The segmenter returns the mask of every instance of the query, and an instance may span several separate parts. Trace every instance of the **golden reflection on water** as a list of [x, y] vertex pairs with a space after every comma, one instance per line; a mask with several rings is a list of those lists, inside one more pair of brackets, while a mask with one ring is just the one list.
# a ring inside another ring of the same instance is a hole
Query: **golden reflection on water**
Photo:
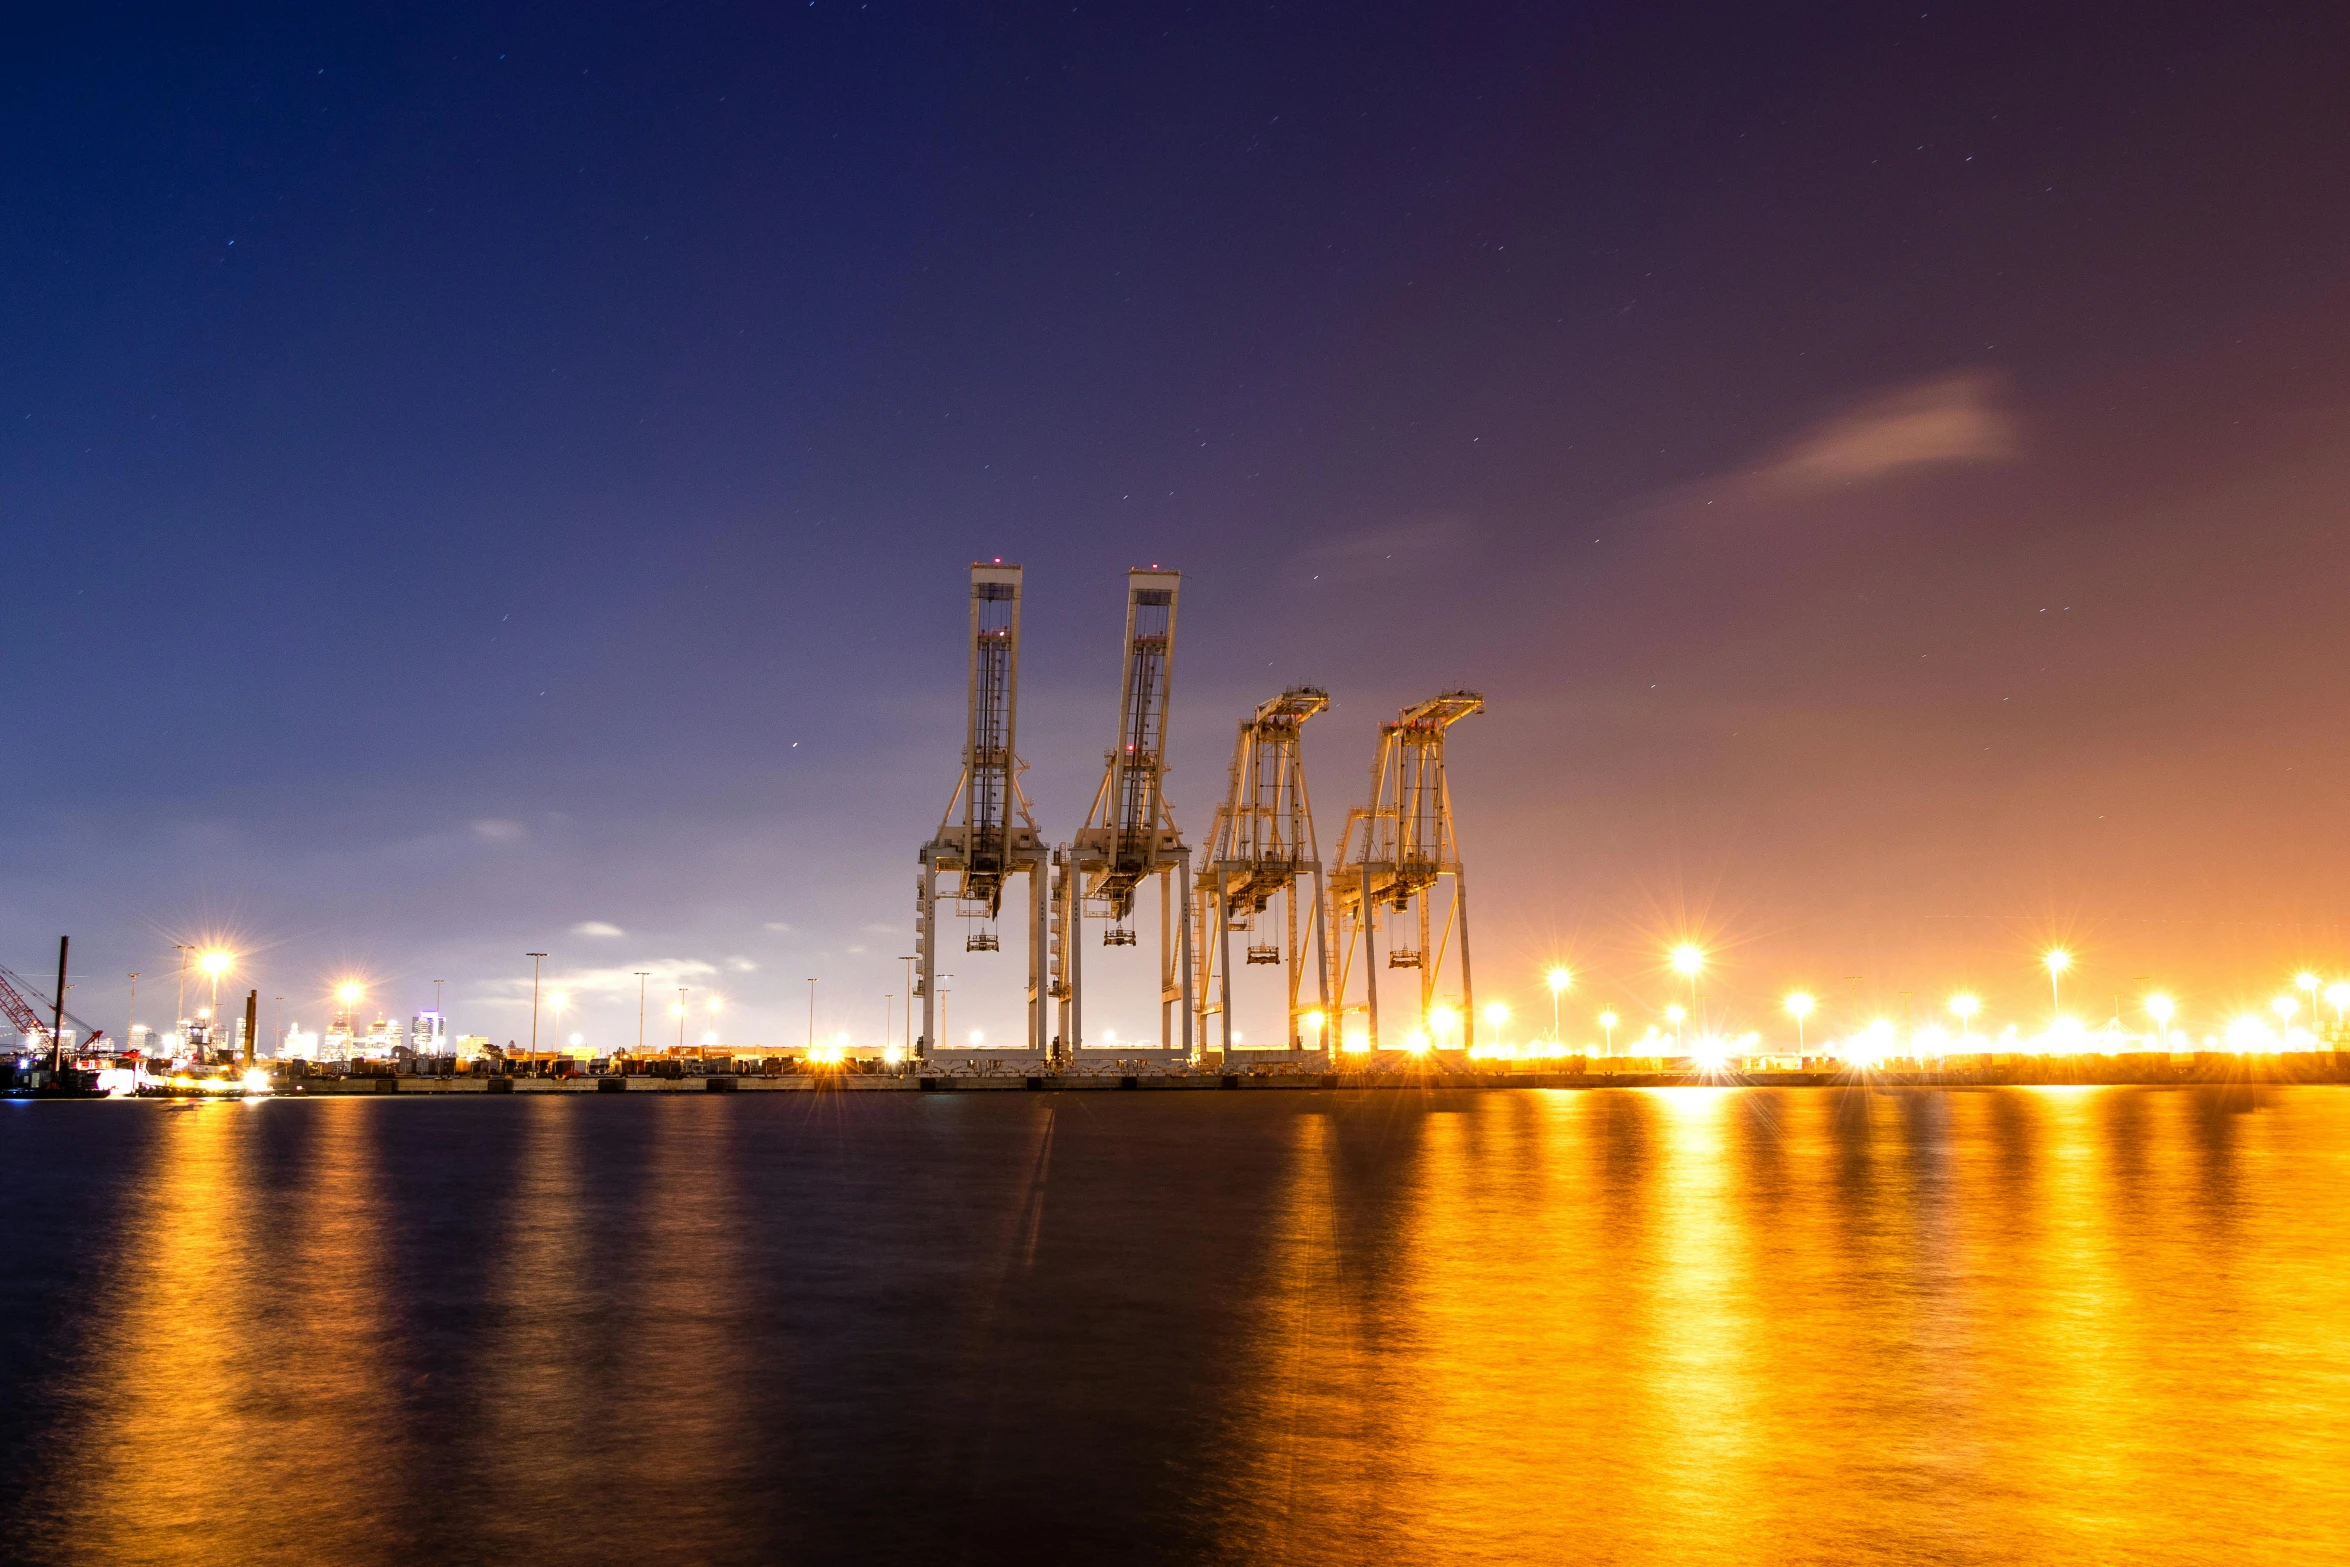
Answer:
[[[845, 1548], [882, 1531], [922, 1557], [981, 1557], [1060, 1520], [1174, 1558], [1298, 1562], [2335, 1563], [2349, 1558], [2350, 1093], [2335, 1089], [1716, 1090], [1120, 1097], [1111, 1109], [1030, 1101], [763, 1109], [702, 1097], [428, 1107], [348, 1101], [156, 1111], [127, 1146], [141, 1166], [59, 1382], [41, 1461], [69, 1478], [0, 1554], [74, 1561], [767, 1560], [810, 1538]], [[1183, 1134], [1206, 1135], [1247, 1179], [1185, 1192], [1181, 1216], [1134, 1207], [1134, 1181], [1162, 1188]], [[1125, 1419], [1136, 1385], [1169, 1401]], [[1130, 1229], [1149, 1210], [1167, 1255]]]
[[67, 1439], [68, 1465], [79, 1507], [54, 1551], [67, 1560], [304, 1560], [308, 1552], [284, 1528], [287, 1499], [296, 1499], [307, 1538], [327, 1533], [350, 1541], [343, 1560], [396, 1560], [401, 1531], [383, 1492], [358, 1481], [401, 1460], [401, 1426], [379, 1357], [385, 1304], [372, 1121], [360, 1106], [331, 1106], [306, 1121], [302, 1190], [335, 1192], [333, 1203], [310, 1202], [256, 1177], [266, 1104], [212, 1104], [166, 1115], [146, 1200], [125, 1213], [127, 1266], [88, 1328], [106, 1346], [82, 1395], [86, 1418]]
[[[1232, 1498], [1221, 1514], [1223, 1554], [1248, 1560], [2306, 1562], [2350, 1560], [2350, 1516], [2340, 1481], [2350, 1412], [2342, 1101], [2319, 1090], [2229, 1109], [2209, 1095], [2092, 1089], [1944, 1093], [1673, 1090], [1464, 1096], [1414, 1117], [1299, 1115], [1233, 1435]], [[1395, 1188], [1350, 1179], [1346, 1140], [1387, 1141]]]

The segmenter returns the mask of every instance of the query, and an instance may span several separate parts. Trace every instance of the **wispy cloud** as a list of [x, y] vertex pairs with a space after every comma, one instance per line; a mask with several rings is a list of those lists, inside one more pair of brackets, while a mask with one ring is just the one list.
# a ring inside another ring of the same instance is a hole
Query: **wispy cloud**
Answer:
[[597, 920], [579, 922], [570, 928], [570, 934], [577, 936], [595, 938], [621, 938], [625, 933], [621, 928], [608, 922]]
[[471, 829], [478, 838], [488, 842], [503, 843], [519, 841], [527, 833], [523, 823], [508, 819], [481, 819], [470, 823]]
[[1874, 480], [1903, 470], [1932, 465], [2005, 463], [2022, 455], [2017, 420], [2003, 407], [2001, 378], [1983, 371], [1937, 377], [1875, 398], [1809, 429], [1766, 467], [1761, 477], [1774, 485], [1807, 488], [1848, 485]]
[[[548, 970], [543, 979], [543, 988], [562, 988], [578, 999], [625, 1000], [633, 1004], [640, 991], [639, 968], [645, 972], [644, 986], [654, 995], [716, 975], [718, 966], [700, 959], [657, 959], [626, 967]], [[528, 1004], [531, 992], [530, 976], [526, 974], [505, 982], [484, 1001]]]
[[779, 933], [790, 933], [794, 928], [790, 923], [779, 921], [769, 921], [764, 924], [764, 929], [770, 932]]
[[725, 959], [725, 966], [728, 971], [738, 973], [746, 973], [755, 972], [759, 966], [756, 962], [746, 956], [734, 955]]
[[1458, 518], [1439, 518], [1382, 527], [1319, 541], [1303, 550], [1303, 565], [1308, 574], [1332, 582], [1407, 579], [1422, 574], [1468, 543], [1471, 531]]

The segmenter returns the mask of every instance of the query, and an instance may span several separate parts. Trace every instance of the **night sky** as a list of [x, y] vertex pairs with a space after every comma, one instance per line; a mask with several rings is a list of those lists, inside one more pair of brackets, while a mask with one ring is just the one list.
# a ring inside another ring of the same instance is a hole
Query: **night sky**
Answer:
[[[73, 933], [82, 1013], [117, 1030], [132, 969], [144, 1020], [168, 1021], [173, 942], [226, 936], [279, 1029], [352, 971], [399, 1017], [447, 986], [455, 1027], [505, 1039], [527, 1030], [528, 950], [586, 1003], [566, 1024], [604, 1045], [634, 1038], [634, 970], [727, 998], [729, 1039], [798, 1044], [814, 975], [820, 1028], [876, 1037], [910, 943], [915, 852], [948, 799], [961, 743], [966, 563], [999, 556], [1029, 568], [1021, 747], [1046, 836], [1077, 829], [1114, 729], [1123, 568], [1160, 561], [1185, 572], [1172, 724], [1176, 813], [1204, 839], [1238, 716], [1288, 683], [1332, 691], [1306, 742], [1325, 846], [1361, 796], [1377, 720], [1453, 685], [1490, 699], [1453, 737], [1452, 780], [1476, 903], [1479, 987], [1548, 1017], [1538, 971], [1559, 957], [1640, 1027], [1669, 996], [1661, 945], [1694, 933], [1716, 950], [1713, 1002], [1737, 1026], [1771, 1027], [1790, 983], [1831, 997], [1823, 1025], [1974, 984], [1994, 1022], [2046, 1009], [2038, 948], [2072, 941], [2087, 1016], [2152, 977], [2202, 1026], [2307, 963], [2348, 968], [2350, 487], [2350, 18], [2338, 5], [1769, 7], [816, 5], [18, 12], [0, 54], [0, 495], [11, 763], [0, 778], [0, 963], [37, 975]], [[975, 973], [968, 1022], [1011, 1026]]]

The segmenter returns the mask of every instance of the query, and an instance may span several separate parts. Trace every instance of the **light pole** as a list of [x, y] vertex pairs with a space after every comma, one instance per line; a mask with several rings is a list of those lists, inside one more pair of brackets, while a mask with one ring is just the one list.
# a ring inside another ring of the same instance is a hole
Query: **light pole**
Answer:
[[1563, 993], [1572, 986], [1572, 973], [1563, 966], [1552, 967], [1546, 977], [1553, 1001], [1554, 1016], [1553, 1045], [1561, 1043], [1560, 1004]]
[[536, 1064], [536, 1048], [540, 994], [540, 964], [549, 954], [541, 952], [532, 952], [524, 954], [534, 960], [530, 1060], [534, 1071]]
[[180, 954], [174, 1030], [176, 1036], [181, 1030], [186, 1018], [184, 991], [187, 966], [187, 954], [193, 950], [192, 945], [175, 943], [172, 948]]
[[1683, 1024], [1688, 1014], [1683, 1007], [1676, 1003], [1668, 1006], [1666, 1010], [1666, 1017], [1673, 1023], [1675, 1030], [1674, 1040], [1677, 1054], [1683, 1045]]
[[1604, 1042], [1603, 1050], [1607, 1056], [1612, 1057], [1612, 1031], [1619, 1021], [1617, 1014], [1611, 1010], [1602, 1012], [1598, 1019], [1603, 1028]]
[[635, 977], [640, 978], [640, 1007], [638, 1041], [636, 1054], [641, 1058], [644, 1053], [645, 1020], [646, 1012], [646, 984], [649, 978], [649, 971], [633, 971]]
[[909, 1005], [905, 1016], [904, 1031], [904, 1042], [902, 1059], [911, 1060], [911, 1000], [913, 993], [913, 979], [912, 966], [915, 960], [912, 955], [901, 955], [901, 960], [907, 965], [905, 989]]
[[1797, 991], [1789, 994], [1784, 1003], [1787, 1011], [1795, 1018], [1798, 1028], [1798, 1056], [1805, 1054], [1805, 1021], [1816, 1005], [1814, 997], [1805, 992]]
[[1979, 999], [1971, 994], [1963, 993], [1953, 997], [1949, 1003], [1950, 1010], [1962, 1020], [1962, 1044], [1971, 1042], [1971, 1019], [1979, 1010]]
[[676, 1006], [676, 1013], [678, 1020], [678, 1039], [677, 1052], [681, 1060], [685, 1038], [686, 998], [688, 994], [688, 987], [678, 987], [679, 1000]]
[[2320, 980], [2318, 975], [2313, 972], [2304, 970], [2295, 977], [2295, 986], [2306, 994], [2313, 1022], [2313, 1027], [2317, 1026], [2319, 1003]]
[[2065, 948], [2051, 948], [2042, 959], [2050, 977], [2052, 990], [2052, 1011], [2061, 1019], [2061, 1002], [2060, 977], [2072, 965], [2072, 956]]
[[1696, 944], [1685, 942], [1676, 947], [1671, 954], [1671, 965], [1686, 978], [1689, 989], [1688, 1012], [1693, 1015], [1698, 1011], [1696, 985], [1698, 976], [1705, 964], [1705, 953]]
[[2350, 1007], [2350, 982], [2338, 982], [2328, 987], [2325, 993], [2325, 1000], [2336, 1008], [2337, 1015], [2337, 1031], [2344, 1026], [2345, 1009]]
[[2147, 996], [2144, 1005], [2147, 1014], [2156, 1021], [2163, 1049], [2168, 1050], [2167, 1033], [2168, 1025], [2175, 1013], [2175, 1007], [2171, 998], [2165, 994], [2155, 993]]
[[931, 1044], [934, 1049], [943, 1046], [951, 1037], [947, 1017], [947, 999], [952, 990], [942, 982], [955, 976], [949, 974], [940, 974], [935, 977], [940, 981], [939, 1000], [940, 1017], [939, 1032], [939, 1039]]
[[[232, 956], [223, 949], [216, 948], [205, 953], [200, 961], [200, 966], [210, 978], [210, 998], [208, 1011], [211, 1027], [208, 1033], [216, 1036], [219, 1025], [218, 988], [220, 977], [231, 966]], [[217, 1048], [217, 1037], [210, 1037], [207, 1043]]]
[[1510, 1015], [1508, 1006], [1497, 1001], [1489, 1004], [1484, 1010], [1484, 1020], [1493, 1027], [1495, 1045], [1498, 1050], [1503, 1043], [1502, 1030]]
[[817, 981], [815, 977], [809, 977], [807, 981], [810, 987], [808, 1017], [807, 1052], [812, 1053], [814, 1045], [813, 1037]]
[[126, 1048], [135, 1048], [137, 1044], [136, 999], [138, 972], [131, 972], [128, 976], [130, 982], [129, 1015], [125, 1037]]
[[2298, 1004], [2292, 997], [2281, 995], [2272, 1000], [2271, 1007], [2280, 1020], [2280, 1029], [2285, 1037], [2284, 1041], [2289, 1047], [2290, 1021], [2297, 1010]]
[[885, 1023], [883, 1040], [885, 1051], [888, 1036], [895, 1028], [894, 993], [885, 993]]

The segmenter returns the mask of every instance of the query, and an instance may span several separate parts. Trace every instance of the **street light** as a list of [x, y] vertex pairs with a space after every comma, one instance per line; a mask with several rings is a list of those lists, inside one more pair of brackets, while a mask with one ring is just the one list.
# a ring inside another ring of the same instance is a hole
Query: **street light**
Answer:
[[1688, 1014], [1686, 1010], [1677, 1003], [1669, 1005], [1665, 1010], [1665, 1015], [1675, 1026], [1675, 1043], [1677, 1052], [1680, 1047], [1683, 1036], [1682, 1025]]
[[2304, 970], [2297, 974], [2294, 982], [2296, 987], [2307, 995], [2309, 1008], [2314, 1021], [2317, 1015], [2321, 982], [2319, 976], [2312, 971]]
[[215, 948], [204, 953], [198, 965], [210, 979], [210, 1016], [218, 1018], [218, 988], [221, 976], [233, 966], [233, 955], [224, 949]]
[[1787, 1012], [1795, 1018], [1798, 1028], [1799, 1055], [1803, 1054], [1805, 1049], [1804, 1035], [1805, 1021], [1814, 1010], [1816, 1005], [1815, 998], [1807, 992], [1795, 991], [1786, 996], [1784, 1004]]
[[1962, 993], [1951, 998], [1948, 1008], [1962, 1021], [1962, 1042], [1971, 1041], [1971, 1019], [1980, 1011], [1979, 999], [1970, 993]]
[[1670, 958], [1673, 968], [1684, 976], [1689, 985], [1689, 1007], [1692, 1012], [1696, 1011], [1697, 1003], [1695, 987], [1697, 977], [1705, 965], [1705, 955], [1702, 949], [1693, 943], [1682, 943], [1674, 948]]
[[1502, 1027], [1507, 1021], [1510, 1015], [1509, 1008], [1503, 1003], [1495, 1001], [1482, 1010], [1485, 1021], [1493, 1027], [1496, 1047], [1502, 1043]]
[[1618, 1015], [1611, 1010], [1600, 1013], [1598, 1020], [1603, 1028], [1604, 1040], [1604, 1053], [1612, 1058], [1612, 1031], [1619, 1021]]
[[2337, 1029], [2343, 1027], [2345, 1010], [2350, 1007], [2350, 982], [2337, 982], [2325, 990], [2325, 1000], [2337, 1010]]
[[1553, 966], [1546, 975], [1546, 982], [1553, 998], [1554, 1017], [1553, 1044], [1560, 1043], [1560, 1000], [1564, 992], [1572, 987], [1572, 974], [1565, 966]]
[[2152, 993], [2145, 998], [2144, 1010], [2157, 1024], [2163, 1047], [2167, 1050], [2167, 1028], [2175, 1013], [2175, 1006], [2171, 997], [2161, 993]]
[[540, 964], [549, 954], [541, 952], [532, 952], [524, 954], [534, 960], [530, 1063], [535, 1068], [536, 1063], [536, 1046], [540, 997]]
[[2072, 956], [2066, 948], [2051, 948], [2044, 956], [2042, 961], [2050, 976], [2052, 989], [2052, 1007], [2055, 1013], [2061, 1016], [2060, 976], [2072, 966]]
[[2286, 1027], [2289, 1034], [2289, 1024], [2298, 1009], [2298, 1004], [2292, 997], [2281, 995], [2272, 1000], [2271, 1009], [2279, 1018], [2281, 1027]]

